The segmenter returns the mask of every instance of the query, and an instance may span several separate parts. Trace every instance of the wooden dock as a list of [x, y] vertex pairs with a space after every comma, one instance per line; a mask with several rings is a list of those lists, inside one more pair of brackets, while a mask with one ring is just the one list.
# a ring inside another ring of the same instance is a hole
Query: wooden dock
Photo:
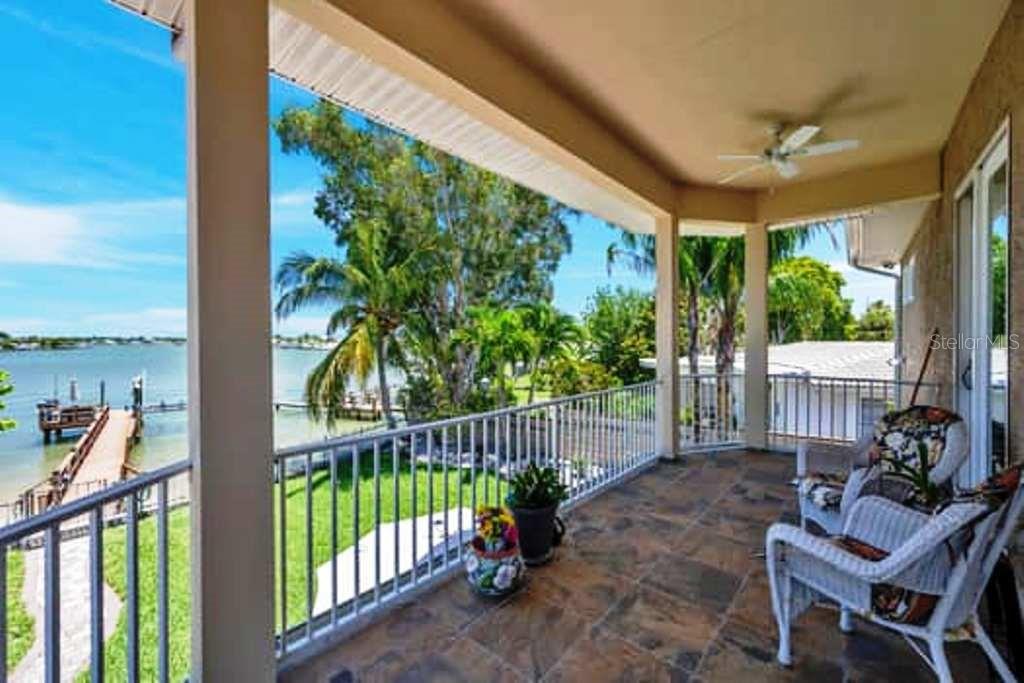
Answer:
[[139, 423], [135, 415], [129, 410], [114, 410], [106, 406], [65, 459], [58, 474], [62, 483], [61, 503], [66, 503], [123, 480], [131, 449], [137, 439]]
[[99, 407], [88, 405], [61, 406], [55, 399], [41, 403], [37, 405], [38, 421], [38, 428], [44, 434], [44, 443], [48, 443], [54, 433], [59, 440], [64, 431], [87, 429], [95, 420], [99, 411]]

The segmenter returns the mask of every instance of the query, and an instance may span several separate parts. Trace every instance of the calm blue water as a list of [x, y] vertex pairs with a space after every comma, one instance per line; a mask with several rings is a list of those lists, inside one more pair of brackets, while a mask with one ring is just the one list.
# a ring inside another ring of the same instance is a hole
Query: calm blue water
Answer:
[[[98, 402], [100, 380], [106, 380], [106, 400], [115, 407], [130, 404], [130, 380], [139, 374], [145, 378], [145, 403], [176, 402], [186, 400], [187, 370], [185, 345], [144, 344], [52, 351], [0, 352], [0, 367], [10, 373], [16, 391], [3, 399], [7, 406], [5, 414], [19, 422], [15, 431], [0, 433], [0, 502], [7, 501], [29, 486], [43, 479], [58, 465], [78, 436], [74, 434], [57, 443], [44, 445], [36, 424], [36, 402], [54, 396], [55, 387], [62, 402], [68, 402], [69, 380], [77, 379], [81, 403]], [[142, 441], [133, 451], [133, 462], [143, 469], [150, 469], [187, 457], [187, 419], [185, 411], [146, 415]], [[275, 349], [273, 355], [274, 399], [278, 401], [301, 400], [305, 379], [309, 371], [323, 356], [323, 350]], [[276, 411], [274, 420], [275, 444], [281, 446], [319, 440], [328, 435], [325, 427], [309, 419], [301, 410]], [[335, 428], [336, 433], [369, 425], [365, 423], [344, 423]]]

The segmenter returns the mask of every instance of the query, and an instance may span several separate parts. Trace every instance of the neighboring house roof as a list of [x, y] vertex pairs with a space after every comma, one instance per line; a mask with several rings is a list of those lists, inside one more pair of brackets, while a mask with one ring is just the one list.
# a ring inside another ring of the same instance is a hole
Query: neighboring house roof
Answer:
[[[813, 341], [768, 346], [768, 374], [843, 378], [891, 380], [895, 377], [892, 362], [894, 355], [893, 342], [833, 341]], [[699, 361], [701, 373], [713, 373], [715, 368], [714, 355], [702, 354]], [[737, 351], [734, 367], [736, 373], [744, 372], [744, 351]], [[689, 374], [689, 365], [685, 356], [679, 356], [680, 374]], [[654, 369], [655, 359], [642, 359], [641, 366]]]

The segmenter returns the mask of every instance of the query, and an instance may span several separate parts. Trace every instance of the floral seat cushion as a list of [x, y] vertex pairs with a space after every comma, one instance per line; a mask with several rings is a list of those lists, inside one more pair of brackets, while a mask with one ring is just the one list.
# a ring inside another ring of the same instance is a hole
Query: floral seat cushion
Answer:
[[948, 432], [951, 426], [962, 421], [959, 415], [943, 408], [932, 406], [913, 406], [904, 410], [890, 412], [883, 416], [875, 426], [873, 443], [869, 451], [869, 458], [872, 463], [881, 463], [884, 469], [891, 469], [891, 462], [895, 460], [906, 463], [916, 462], [921, 456], [921, 446], [925, 448], [929, 467], [934, 467], [941, 458], [945, 450]]
[[[878, 583], [871, 586], [871, 610], [873, 614], [891, 622], [922, 625], [927, 622], [938, 602], [939, 596], [915, 591], [901, 586], [888, 583]], [[976, 487], [957, 496], [951, 502], [981, 502], [987, 504], [991, 512], [995, 511], [1008, 501], [1020, 485], [1021, 475], [1021, 466], [1017, 465], [994, 475]], [[887, 558], [890, 553], [850, 536], [841, 535], [831, 537], [831, 542], [860, 558], [873, 562], [877, 562]], [[973, 524], [944, 543], [944, 550], [951, 564], [963, 553], [973, 537]]]
[[843, 474], [815, 472], [802, 477], [799, 482], [799, 492], [801, 496], [819, 508], [826, 510], [838, 510], [840, 505], [847, 478]]
[[[873, 440], [868, 453], [870, 464], [879, 464], [886, 473], [894, 470], [893, 461], [914, 464], [921, 458], [921, 445], [926, 449], [929, 466], [934, 467], [945, 451], [948, 429], [962, 420], [958, 415], [943, 408], [931, 406], [913, 406], [904, 410], [890, 412], [883, 416], [875, 426]], [[839, 510], [847, 478], [844, 474], [813, 472], [802, 477], [799, 483], [799, 491], [801, 496], [823, 510]], [[863, 493], [882, 493], [880, 481], [864, 489]]]

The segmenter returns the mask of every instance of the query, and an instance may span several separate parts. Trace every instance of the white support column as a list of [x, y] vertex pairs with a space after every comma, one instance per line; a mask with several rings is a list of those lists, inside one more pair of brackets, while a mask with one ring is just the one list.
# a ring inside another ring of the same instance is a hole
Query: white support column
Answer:
[[768, 391], [767, 362], [768, 329], [767, 318], [768, 266], [768, 234], [765, 224], [747, 226], [745, 241], [745, 368], [744, 395], [745, 417], [745, 438], [747, 446], [754, 448], [765, 448], [767, 444], [766, 437]]
[[674, 458], [678, 448], [679, 436], [678, 300], [679, 288], [678, 254], [679, 242], [678, 220], [674, 214], [656, 218], [656, 354], [657, 378], [655, 427], [656, 431], [656, 451], [660, 458]]
[[267, 0], [185, 1], [185, 54], [187, 69], [189, 446], [193, 464], [191, 487], [192, 566], [192, 681], [269, 681], [275, 678], [273, 639], [273, 529], [271, 483], [272, 427], [271, 395], [268, 109], [268, 5]]

